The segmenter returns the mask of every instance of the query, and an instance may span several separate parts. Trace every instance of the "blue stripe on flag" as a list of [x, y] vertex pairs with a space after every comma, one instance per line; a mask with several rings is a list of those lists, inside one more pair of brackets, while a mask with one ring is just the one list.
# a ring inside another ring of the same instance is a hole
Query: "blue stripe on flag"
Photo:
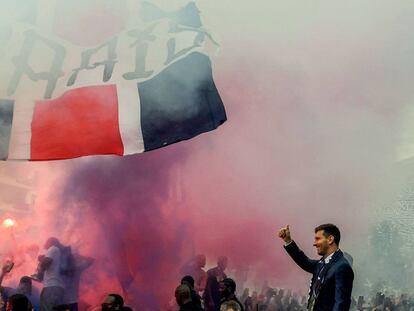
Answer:
[[196, 51], [169, 66], [154, 78], [138, 84], [141, 107], [141, 122], [145, 151], [153, 150], [182, 140], [186, 140], [204, 132], [213, 130], [226, 121], [226, 115], [223, 103], [213, 81], [211, 63], [209, 57]]

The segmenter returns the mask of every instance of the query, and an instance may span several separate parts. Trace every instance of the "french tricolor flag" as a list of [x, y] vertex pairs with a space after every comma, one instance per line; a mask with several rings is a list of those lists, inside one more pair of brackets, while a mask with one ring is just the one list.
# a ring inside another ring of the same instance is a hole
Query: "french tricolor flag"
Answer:
[[[4, 70], [0, 77], [0, 159], [33, 160], [58, 160], [93, 155], [126, 155], [148, 151], [191, 138], [201, 133], [213, 130], [227, 120], [224, 106], [214, 83], [210, 58], [202, 50], [204, 42], [209, 40], [209, 34], [192, 18], [181, 21], [169, 14], [162, 15], [159, 10], [157, 17], [111, 37], [98, 44], [86, 48], [46, 34], [32, 27], [12, 27], [0, 62], [0, 68]], [[190, 5], [180, 12], [194, 13], [194, 4]]]

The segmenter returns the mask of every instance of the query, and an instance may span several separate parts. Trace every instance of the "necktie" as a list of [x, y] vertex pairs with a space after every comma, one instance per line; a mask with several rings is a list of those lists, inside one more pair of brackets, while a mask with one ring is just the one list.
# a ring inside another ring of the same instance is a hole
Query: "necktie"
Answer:
[[320, 288], [322, 284], [323, 278], [323, 272], [325, 268], [326, 265], [324, 260], [321, 260], [323, 261], [319, 264], [318, 271], [316, 278], [312, 287], [312, 294], [316, 297], [319, 293]]
[[316, 299], [319, 293], [323, 278], [323, 272], [325, 268], [325, 264], [326, 265], [324, 260], [322, 260], [318, 265], [318, 269], [316, 274], [315, 279], [313, 279], [311, 286], [311, 290], [309, 299], [308, 304], [308, 309], [309, 311], [313, 311], [315, 305]]

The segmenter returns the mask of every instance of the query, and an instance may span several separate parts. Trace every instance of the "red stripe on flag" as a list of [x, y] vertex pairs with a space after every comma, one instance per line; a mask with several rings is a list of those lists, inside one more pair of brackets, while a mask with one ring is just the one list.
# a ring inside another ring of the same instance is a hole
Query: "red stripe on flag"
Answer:
[[51, 100], [36, 101], [31, 127], [32, 132], [31, 143], [31, 160], [46, 160], [71, 158], [89, 155], [104, 154], [112, 154], [123, 155], [123, 146], [119, 130], [117, 93], [115, 84], [107, 86], [96, 86], [79, 88], [64, 93], [61, 97]]

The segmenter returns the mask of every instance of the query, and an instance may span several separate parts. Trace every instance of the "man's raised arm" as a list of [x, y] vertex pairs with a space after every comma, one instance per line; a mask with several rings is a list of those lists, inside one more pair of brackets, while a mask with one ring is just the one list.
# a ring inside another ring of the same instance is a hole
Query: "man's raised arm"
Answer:
[[304, 270], [310, 273], [313, 273], [316, 266], [319, 260], [313, 260], [307, 257], [304, 252], [300, 250], [296, 243], [292, 240], [289, 225], [279, 230], [278, 235], [285, 243], [284, 247], [288, 253], [292, 258], [298, 266], [299, 266]]

